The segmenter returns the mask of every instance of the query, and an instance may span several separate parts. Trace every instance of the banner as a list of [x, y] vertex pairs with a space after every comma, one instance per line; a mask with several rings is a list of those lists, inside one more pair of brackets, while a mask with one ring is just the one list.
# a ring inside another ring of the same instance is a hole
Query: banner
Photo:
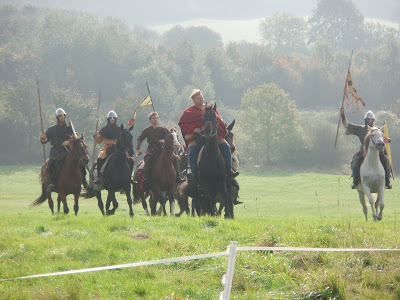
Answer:
[[134, 123], [134, 122], [136, 118], [136, 114], [138, 110], [140, 107], [153, 105], [150, 93], [138, 106], [135, 110], [132, 117], [129, 122], [126, 123], [130, 126]]

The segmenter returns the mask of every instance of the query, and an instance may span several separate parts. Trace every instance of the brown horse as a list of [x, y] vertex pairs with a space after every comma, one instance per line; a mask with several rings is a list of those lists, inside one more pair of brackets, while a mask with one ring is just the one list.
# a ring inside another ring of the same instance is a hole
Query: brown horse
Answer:
[[173, 164], [174, 155], [174, 151], [181, 146], [177, 138], [177, 134], [176, 129], [172, 128], [169, 130], [165, 127], [166, 133], [164, 140], [164, 144], [160, 155], [154, 161], [151, 169], [152, 185], [151, 189], [152, 193], [152, 197], [150, 197], [150, 206], [152, 215], [156, 214], [156, 207], [158, 201], [161, 205], [157, 213], [160, 214], [165, 205], [165, 200], [161, 194], [165, 191], [170, 203], [170, 212], [171, 216], [175, 217], [174, 206], [175, 202], [174, 198], [174, 194], [176, 190], [176, 171]]
[[[143, 172], [140, 172], [143, 161], [139, 162], [135, 170], [134, 179], [137, 183], [133, 186], [134, 202], [138, 202], [139, 198], [141, 199], [142, 205], [148, 216], [150, 215], [147, 206], [146, 198], [150, 195], [150, 199], [149, 202], [152, 216], [158, 214], [160, 215], [163, 210], [165, 216], [165, 200], [162, 194], [166, 193], [170, 203], [170, 210], [171, 216], [175, 216], [174, 207], [174, 194], [176, 190], [176, 173], [173, 162], [175, 151], [181, 147], [177, 137], [177, 133], [175, 128], [168, 129], [164, 127], [166, 134], [163, 145], [160, 145], [161, 149], [161, 153], [153, 159], [151, 170], [151, 191], [145, 189], [142, 182], [143, 178]], [[156, 208], [158, 201], [161, 205], [157, 212]]]
[[[81, 165], [90, 160], [89, 157], [83, 135], [80, 138], [72, 136], [70, 140], [69, 150], [61, 167], [56, 183], [55, 192], [59, 194], [57, 198], [58, 206], [58, 212], [60, 209], [60, 204], [62, 201], [64, 214], [68, 214], [69, 212], [66, 199], [67, 195], [72, 194], [74, 195], [74, 211], [76, 216], [79, 209], [78, 201], [81, 191], [82, 174], [81, 169]], [[52, 214], [54, 214], [54, 206], [51, 194], [46, 188], [50, 183], [50, 177], [46, 170], [47, 162], [42, 164], [40, 178], [42, 186], [42, 193], [31, 205], [31, 207], [39, 205], [47, 200]]]

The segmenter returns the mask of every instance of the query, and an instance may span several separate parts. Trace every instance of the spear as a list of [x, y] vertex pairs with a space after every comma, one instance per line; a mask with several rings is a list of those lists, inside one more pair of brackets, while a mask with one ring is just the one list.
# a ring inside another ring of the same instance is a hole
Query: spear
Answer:
[[[91, 172], [89, 172], [90, 176], [90, 184], [88, 185], [92, 186], [93, 182], [93, 175], [94, 167], [95, 153], [96, 143], [94, 140], [93, 150], [92, 161]], [[101, 92], [101, 88], [99, 91], [98, 105], [97, 109], [96, 122], [96, 127], [95, 132], [99, 131], [98, 130], [99, 118], [100, 100]]]
[[[37, 76], [37, 88], [38, 92], [39, 108], [40, 118], [41, 128], [41, 132], [44, 133], [43, 126], [42, 114], [41, 107], [41, 101], [39, 87], [38, 74]], [[44, 143], [43, 145], [42, 143], [43, 149], [43, 154], [44, 162], [46, 162], [45, 147]]]
[[[347, 86], [348, 82], [347, 82], [349, 71], [350, 73], [351, 61], [352, 63], [353, 49], [351, 55], [351, 56], [349, 64], [348, 71], [346, 76], [344, 89], [343, 98], [342, 102], [341, 107], [343, 107], [346, 95], [347, 90]], [[335, 142], [334, 148], [336, 148], [338, 137], [338, 135], [340, 127], [341, 119], [341, 115], [339, 115], [339, 120], [338, 124], [336, 137]]]

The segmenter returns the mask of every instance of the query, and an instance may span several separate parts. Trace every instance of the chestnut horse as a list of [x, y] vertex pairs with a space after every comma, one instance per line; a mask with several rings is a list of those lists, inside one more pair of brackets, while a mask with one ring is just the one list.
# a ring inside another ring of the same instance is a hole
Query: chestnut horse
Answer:
[[[57, 199], [58, 203], [58, 212], [60, 209], [60, 204], [62, 201], [64, 214], [69, 214], [69, 209], [67, 205], [66, 196], [70, 194], [74, 194], [74, 211], [76, 216], [79, 209], [78, 201], [81, 191], [82, 174], [81, 169], [81, 165], [85, 165], [89, 158], [83, 135], [79, 138], [72, 135], [70, 142], [70, 149], [65, 158], [56, 181], [55, 190], [58, 195]], [[52, 214], [54, 214], [54, 206], [50, 191], [48, 193], [46, 187], [50, 184], [50, 177], [46, 170], [47, 161], [42, 165], [40, 177], [42, 188], [42, 193], [31, 205], [31, 207], [40, 205], [47, 200]]]
[[[165, 216], [165, 200], [162, 195], [165, 191], [170, 203], [170, 210], [171, 216], [175, 216], [174, 207], [175, 202], [174, 195], [176, 188], [176, 173], [173, 162], [174, 156], [174, 152], [181, 147], [177, 137], [177, 133], [175, 128], [168, 129], [164, 127], [166, 134], [163, 145], [161, 145], [162, 149], [160, 154], [153, 159], [151, 170], [151, 190], [149, 203], [150, 205], [151, 215], [161, 214], [163, 210]], [[147, 215], [150, 215], [147, 208], [146, 197], [150, 194], [144, 190], [136, 191], [134, 186], [134, 195], [136, 195], [135, 200], [139, 195], [142, 201], [142, 205]], [[156, 207], [158, 202], [161, 204], [160, 208], [156, 211]]]
[[[181, 149], [181, 145], [179, 142], [177, 133], [175, 128], [168, 129], [164, 127], [166, 134], [163, 145], [160, 144], [159, 155], [155, 154], [151, 169], [152, 184], [151, 191], [143, 185], [143, 167], [144, 162], [143, 160], [139, 162], [135, 169], [134, 179], [136, 182], [133, 187], [134, 200], [136, 204], [141, 199], [142, 206], [148, 216], [150, 216], [147, 204], [146, 199], [150, 194], [150, 200], [149, 200], [151, 211], [151, 215], [161, 214], [161, 209], [166, 216], [165, 205], [165, 200], [162, 194], [166, 192], [171, 205], [171, 215], [175, 217], [174, 208], [174, 199], [176, 195], [175, 190], [177, 189], [172, 189], [171, 184], [176, 182], [176, 177], [177, 175], [173, 163], [174, 157], [174, 153]], [[157, 202], [158, 202], [162, 205], [157, 212], [156, 208]], [[173, 191], [174, 195], [170, 196], [169, 191]], [[159, 193], [156, 196], [155, 193]]]

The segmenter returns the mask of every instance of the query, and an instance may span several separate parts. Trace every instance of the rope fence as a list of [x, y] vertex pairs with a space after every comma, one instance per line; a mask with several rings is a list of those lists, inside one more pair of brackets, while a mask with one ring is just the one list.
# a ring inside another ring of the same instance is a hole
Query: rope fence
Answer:
[[220, 300], [226, 300], [230, 298], [235, 263], [237, 251], [284, 251], [307, 252], [379, 252], [400, 251], [400, 249], [363, 248], [317, 248], [295, 247], [238, 247], [236, 241], [231, 241], [226, 251], [213, 253], [188, 256], [140, 262], [124, 264], [106, 266], [81, 269], [41, 274], [17, 277], [12, 278], [0, 279], [0, 282], [47, 277], [83, 273], [110, 270], [144, 266], [162, 264], [185, 261], [224, 256], [228, 256], [228, 261], [227, 272], [223, 276], [221, 282], [224, 288], [219, 297]]

